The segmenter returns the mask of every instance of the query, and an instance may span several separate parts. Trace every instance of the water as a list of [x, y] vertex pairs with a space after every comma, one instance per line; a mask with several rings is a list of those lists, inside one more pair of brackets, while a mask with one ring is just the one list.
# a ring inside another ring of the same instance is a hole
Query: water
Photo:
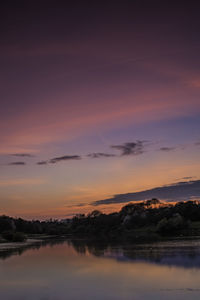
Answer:
[[135, 300], [146, 299], [150, 300], [163, 299], [193, 299], [191, 300], [200, 299], [200, 240], [180, 241], [173, 241], [167, 242], [133, 246], [126, 245], [124, 246], [111, 246], [103, 244], [98, 245], [77, 240], [71, 241], [53, 242], [49, 244], [34, 247], [16, 252], [10, 252], [1, 254], [0, 261], [0, 299], [5, 300], [39, 300], [90, 299]]

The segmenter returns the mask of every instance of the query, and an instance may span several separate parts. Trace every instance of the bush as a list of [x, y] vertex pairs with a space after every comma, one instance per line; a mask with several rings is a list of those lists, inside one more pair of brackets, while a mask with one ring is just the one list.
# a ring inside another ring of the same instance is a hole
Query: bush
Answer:
[[25, 234], [20, 232], [16, 232], [16, 233], [10, 231], [6, 231], [2, 233], [2, 237], [7, 241], [12, 242], [22, 242], [26, 241], [27, 238]]
[[13, 239], [14, 233], [11, 231], [5, 231], [2, 233], [2, 237], [7, 241], [13, 241]]
[[186, 225], [183, 218], [179, 213], [175, 214], [175, 215], [168, 219], [166, 217], [160, 220], [157, 225], [157, 232], [161, 233], [166, 234], [172, 233], [178, 230], [183, 229]]
[[13, 242], [24, 242], [28, 239], [27, 238], [25, 234], [20, 232], [16, 232], [13, 237]]

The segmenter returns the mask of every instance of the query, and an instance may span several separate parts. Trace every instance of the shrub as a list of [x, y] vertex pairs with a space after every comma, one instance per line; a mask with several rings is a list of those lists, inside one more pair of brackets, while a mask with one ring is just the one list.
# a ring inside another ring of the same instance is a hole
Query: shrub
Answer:
[[185, 224], [183, 217], [179, 214], [178, 213], [168, 219], [166, 217], [160, 220], [157, 225], [157, 231], [164, 234], [173, 233], [175, 231], [182, 229], [186, 226], [186, 222]]
[[11, 231], [6, 231], [2, 233], [2, 237], [7, 241], [12, 242], [22, 242], [26, 241], [27, 238], [25, 234], [20, 232], [17, 232], [15, 233]]
[[13, 239], [14, 233], [11, 231], [5, 231], [2, 233], [2, 237], [7, 241], [13, 241]]
[[15, 234], [14, 232], [13, 241], [14, 242], [22, 242], [26, 241], [27, 238], [25, 234], [20, 232], [16, 232]]

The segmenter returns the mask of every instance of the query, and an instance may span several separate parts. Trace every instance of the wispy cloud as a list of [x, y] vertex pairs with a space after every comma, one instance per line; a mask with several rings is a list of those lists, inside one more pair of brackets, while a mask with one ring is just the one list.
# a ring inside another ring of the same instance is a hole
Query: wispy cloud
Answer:
[[81, 160], [82, 158], [81, 156], [77, 155], [66, 155], [64, 156], [56, 157], [49, 160], [44, 161], [40, 161], [35, 164], [40, 165], [54, 164], [62, 161], [77, 160]]
[[133, 155], [137, 155], [145, 153], [144, 152], [144, 145], [146, 141], [138, 140], [135, 142], [129, 142], [119, 145], [111, 145], [111, 148], [114, 149], [121, 151], [121, 156]]
[[172, 151], [176, 149], [175, 147], [162, 147], [158, 150], [165, 152], [168, 152]]
[[[138, 140], [135, 142], [129, 142], [119, 145], [111, 145], [110, 147], [113, 149], [119, 150], [122, 152], [118, 155], [113, 153], [95, 152], [87, 154], [86, 157], [95, 158], [106, 158], [124, 156], [131, 155], [135, 155], [142, 154], [144, 151], [145, 144], [147, 141]], [[77, 160], [81, 160], [83, 156], [79, 155], [64, 155], [66, 156], [61, 156], [52, 158], [48, 160], [40, 161], [35, 164], [40, 165], [54, 164], [62, 161]]]
[[69, 205], [67, 204], [63, 206], [69, 208], [79, 207], [83, 207], [91, 204], [87, 203], [78, 203], [80, 204]]
[[[118, 157], [135, 155], [139, 155], [143, 154], [146, 150], [146, 147], [152, 145], [152, 142], [145, 140], [137, 140], [133, 142], [128, 142], [121, 144], [115, 145], [111, 145], [110, 148], [119, 151], [119, 154], [102, 152], [92, 152], [88, 154], [84, 155], [66, 155], [52, 158], [48, 160], [39, 161], [35, 164], [40, 165], [55, 164], [55, 163], [63, 161], [76, 160], [80, 160], [84, 158], [84, 157], [88, 157], [93, 159], [98, 158], [105, 158]], [[179, 148], [179, 146], [170, 147], [166, 146], [162, 147], [154, 151], [170, 152]], [[179, 149], [185, 149], [185, 147], [183, 147]], [[199, 143], [197, 142], [196, 144], [200, 144], [200, 141]], [[22, 155], [26, 155], [24, 154], [19, 154]]]
[[27, 158], [25, 157], [29, 158], [36, 157], [34, 155], [27, 153], [13, 153], [15, 154], [10, 154], [10, 156], [20, 157], [24, 157]]
[[27, 164], [24, 162], [18, 161], [20, 162], [13, 162], [7, 164], [11, 166], [13, 165], [16, 166], [22, 166]]
[[197, 200], [200, 196], [200, 180], [195, 180], [193, 181], [185, 181], [176, 183], [169, 185], [158, 187], [151, 189], [133, 193], [120, 194], [116, 195], [111, 198], [96, 201], [90, 204], [96, 206], [105, 204], [120, 203], [139, 201], [142, 201], [147, 199], [156, 198], [163, 200], [170, 201], [178, 201], [191, 200], [196, 198]]
[[41, 161], [37, 162], [37, 165], [45, 165], [49, 162], [45, 161]]
[[115, 154], [103, 153], [91, 153], [87, 155], [88, 157], [93, 158], [99, 158], [108, 157], [106, 158], [112, 157], [116, 157], [116, 155]]
[[66, 156], [57, 157], [50, 159], [49, 163], [56, 163], [61, 161], [76, 160], [80, 160], [81, 158], [81, 156], [77, 155], [64, 155]]

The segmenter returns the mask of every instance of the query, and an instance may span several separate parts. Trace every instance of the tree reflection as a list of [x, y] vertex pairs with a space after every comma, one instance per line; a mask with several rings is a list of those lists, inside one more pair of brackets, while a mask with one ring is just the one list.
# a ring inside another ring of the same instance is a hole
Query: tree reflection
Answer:
[[14, 255], [21, 255], [25, 252], [31, 249], [38, 250], [42, 247], [46, 247], [48, 246], [53, 247], [57, 245], [67, 245], [67, 247], [73, 248], [75, 252], [81, 255], [93, 255], [91, 256], [113, 259], [123, 262], [130, 262], [134, 263], [139, 262], [147, 262], [161, 265], [176, 266], [187, 268], [200, 268], [200, 241], [196, 240], [179, 240], [160, 242], [145, 244], [124, 244], [110, 243], [103, 241], [99, 241], [79, 239], [54, 239], [52, 240], [41, 241], [31, 245], [27, 245], [17, 249], [10, 249], [0, 252], [0, 259], [4, 260], [9, 258]]
[[114, 259], [118, 261], [141, 262], [147, 262], [156, 264], [174, 266], [178, 266], [186, 268], [200, 268], [200, 242], [188, 240], [189, 241], [171, 241], [161, 242], [150, 244], [138, 244], [132, 245], [126, 244], [122, 245], [106, 243], [97, 243], [90, 240], [86, 240], [77, 239], [73, 240], [70, 240], [70, 245], [72, 245], [76, 252], [82, 255], [88, 253], [97, 257], [101, 257]]

